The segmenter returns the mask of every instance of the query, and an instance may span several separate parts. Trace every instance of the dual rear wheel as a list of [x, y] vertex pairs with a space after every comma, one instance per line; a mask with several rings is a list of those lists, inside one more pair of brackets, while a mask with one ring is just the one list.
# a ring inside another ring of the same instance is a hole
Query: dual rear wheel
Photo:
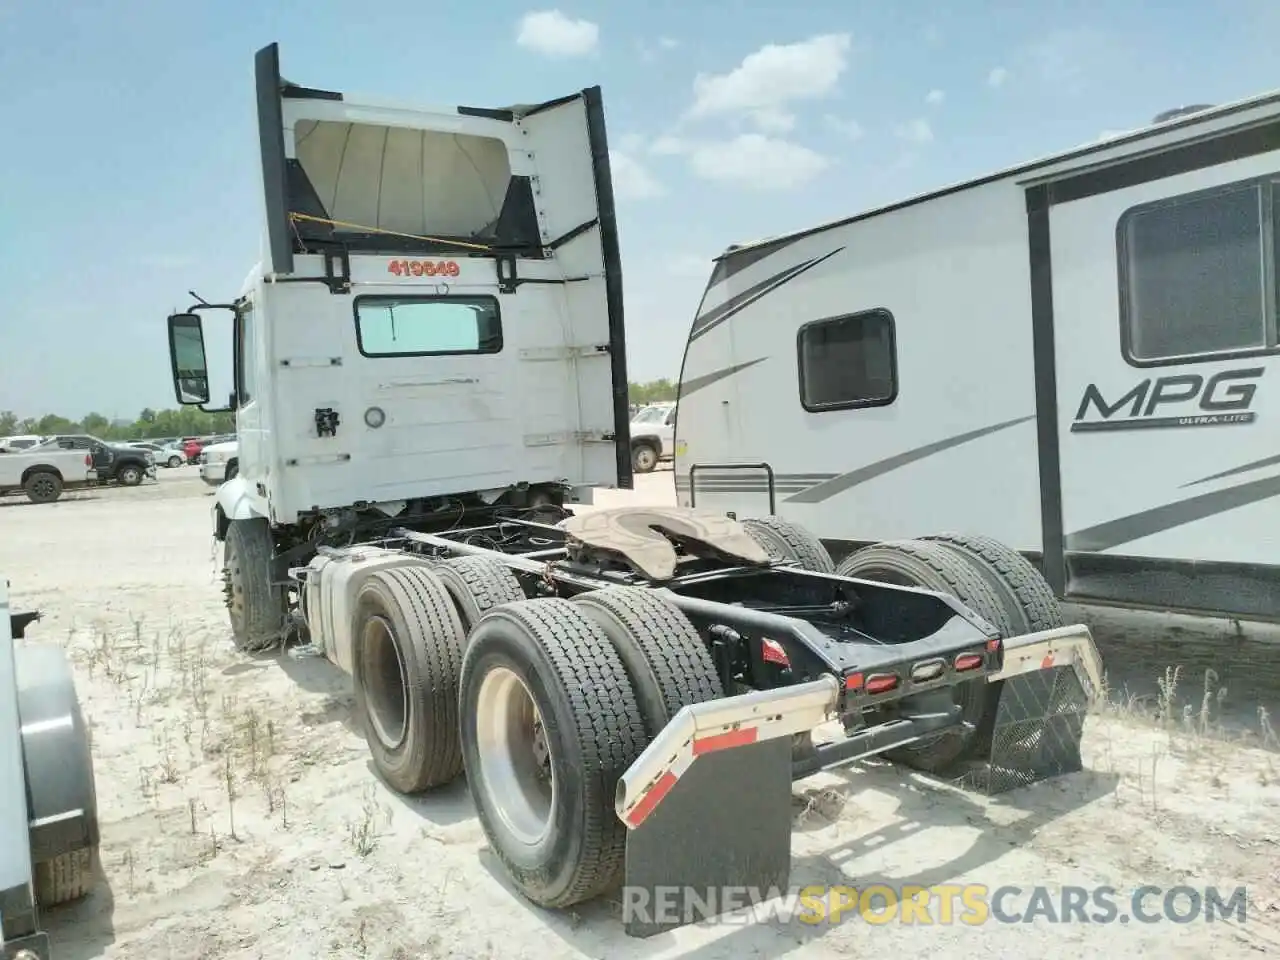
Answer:
[[487, 840], [521, 892], [538, 905], [561, 908], [593, 898], [618, 883], [624, 864], [626, 832], [613, 810], [616, 783], [653, 738], [683, 706], [724, 695], [711, 658], [691, 622], [672, 604], [647, 591], [616, 586], [571, 599], [528, 599], [512, 571], [487, 558], [458, 558], [427, 566], [407, 566], [374, 573], [361, 590], [356, 608], [355, 693], [375, 766], [390, 787], [412, 794], [448, 783], [464, 772]]

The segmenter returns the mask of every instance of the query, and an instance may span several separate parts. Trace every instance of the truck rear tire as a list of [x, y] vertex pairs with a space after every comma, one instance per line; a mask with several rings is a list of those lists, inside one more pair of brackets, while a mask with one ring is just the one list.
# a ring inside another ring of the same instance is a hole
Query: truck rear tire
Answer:
[[774, 559], [793, 562], [803, 569], [821, 573], [835, 573], [835, 565], [822, 542], [804, 527], [776, 516], [745, 518], [741, 523], [753, 539]]
[[477, 620], [495, 606], [526, 599], [518, 579], [510, 569], [499, 561], [484, 556], [469, 556], [446, 560], [431, 567], [449, 593], [456, 605], [465, 633], [469, 633]]
[[285, 637], [287, 605], [284, 589], [271, 581], [271, 566], [274, 548], [268, 521], [263, 518], [230, 520], [227, 528], [224, 544], [224, 594], [236, 648], [246, 652], [259, 652], [278, 644]]
[[[1011, 636], [1011, 625], [1003, 604], [984, 578], [963, 558], [939, 543], [919, 540], [882, 542], [862, 549], [843, 560], [837, 571], [838, 575], [893, 584], [918, 587], [950, 595], [993, 625], [1001, 637]], [[886, 758], [906, 766], [932, 773], [943, 772], [962, 759], [974, 743], [986, 709], [988, 684], [984, 679], [960, 683], [952, 690], [967, 727], [954, 729], [884, 753]]]
[[473, 628], [463, 663], [461, 687], [461, 741], [468, 782], [481, 824], [492, 849], [521, 893], [540, 907], [563, 908], [593, 898], [618, 884], [624, 865], [626, 829], [613, 810], [617, 781], [647, 746], [643, 719], [623, 664], [612, 643], [580, 606], [562, 598], [542, 598], [501, 605], [484, 615]]
[[356, 604], [353, 667], [356, 712], [361, 718], [375, 769], [391, 787], [403, 794], [416, 794], [453, 781], [463, 770], [458, 731], [458, 687], [466, 633], [450, 594], [430, 567], [407, 566], [374, 572], [358, 593]]
[[624, 664], [644, 720], [647, 734], [652, 740], [685, 705], [723, 698], [724, 691], [708, 649], [695, 628], [682, 611], [661, 597], [641, 588], [614, 586], [581, 594], [571, 601], [592, 619], [608, 638]]
[[29, 500], [34, 503], [46, 503], [53, 502], [59, 499], [63, 491], [63, 482], [61, 476], [52, 470], [37, 470], [28, 475], [23, 482], [23, 488]]
[[965, 534], [940, 534], [923, 538], [927, 541], [941, 543], [963, 556], [982, 573], [1003, 601], [1015, 633], [1034, 632], [1059, 628], [1065, 623], [1061, 608], [1052, 590], [1039, 571], [1017, 551], [991, 537]]

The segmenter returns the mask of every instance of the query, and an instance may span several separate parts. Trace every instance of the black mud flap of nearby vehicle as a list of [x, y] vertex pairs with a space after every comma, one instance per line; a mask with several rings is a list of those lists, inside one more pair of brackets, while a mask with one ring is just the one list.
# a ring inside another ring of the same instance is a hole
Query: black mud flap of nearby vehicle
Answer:
[[784, 894], [789, 881], [791, 848], [791, 739], [786, 737], [715, 750], [712, 736], [712, 749], [698, 753], [697, 760], [680, 773], [668, 771], [657, 780], [624, 820], [629, 825], [621, 912], [627, 935], [645, 938]]
[[1095, 697], [1101, 693], [1100, 663], [1089, 632], [1083, 627], [1067, 627], [1019, 638], [1006, 647], [1004, 668], [988, 687], [987, 708], [973, 748], [973, 759], [984, 761], [966, 775], [966, 787], [993, 795], [1084, 769], [1081, 750], [1085, 717]]

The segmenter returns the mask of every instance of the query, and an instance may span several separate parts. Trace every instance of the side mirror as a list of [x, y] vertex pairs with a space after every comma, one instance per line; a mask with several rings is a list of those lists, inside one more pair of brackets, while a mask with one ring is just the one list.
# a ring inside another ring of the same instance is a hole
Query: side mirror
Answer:
[[182, 405], [200, 405], [208, 402], [210, 398], [209, 379], [201, 318], [194, 313], [169, 315], [168, 322], [171, 368], [177, 401]]

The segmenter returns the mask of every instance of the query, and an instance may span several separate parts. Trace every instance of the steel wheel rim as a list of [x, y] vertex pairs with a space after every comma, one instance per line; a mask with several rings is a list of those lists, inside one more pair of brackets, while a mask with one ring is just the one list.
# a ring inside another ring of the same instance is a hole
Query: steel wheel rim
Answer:
[[656, 457], [650, 449], [646, 447], [642, 447], [637, 452], [636, 456], [637, 464], [637, 468], [644, 470], [650, 469], [655, 465]]
[[484, 676], [478, 693], [476, 711], [476, 732], [482, 787], [489, 807], [496, 812], [509, 832], [525, 845], [534, 846], [550, 833], [557, 789], [551, 753], [540, 714], [527, 686], [515, 672], [505, 667], [496, 667]]
[[390, 622], [381, 616], [372, 616], [365, 623], [361, 636], [362, 686], [365, 693], [366, 712], [374, 734], [386, 749], [395, 749], [403, 743], [408, 731], [410, 710], [405, 665]]
[[139, 478], [140, 476], [136, 468], [126, 467], [121, 473], [121, 480], [127, 484], [131, 484], [133, 480]]

